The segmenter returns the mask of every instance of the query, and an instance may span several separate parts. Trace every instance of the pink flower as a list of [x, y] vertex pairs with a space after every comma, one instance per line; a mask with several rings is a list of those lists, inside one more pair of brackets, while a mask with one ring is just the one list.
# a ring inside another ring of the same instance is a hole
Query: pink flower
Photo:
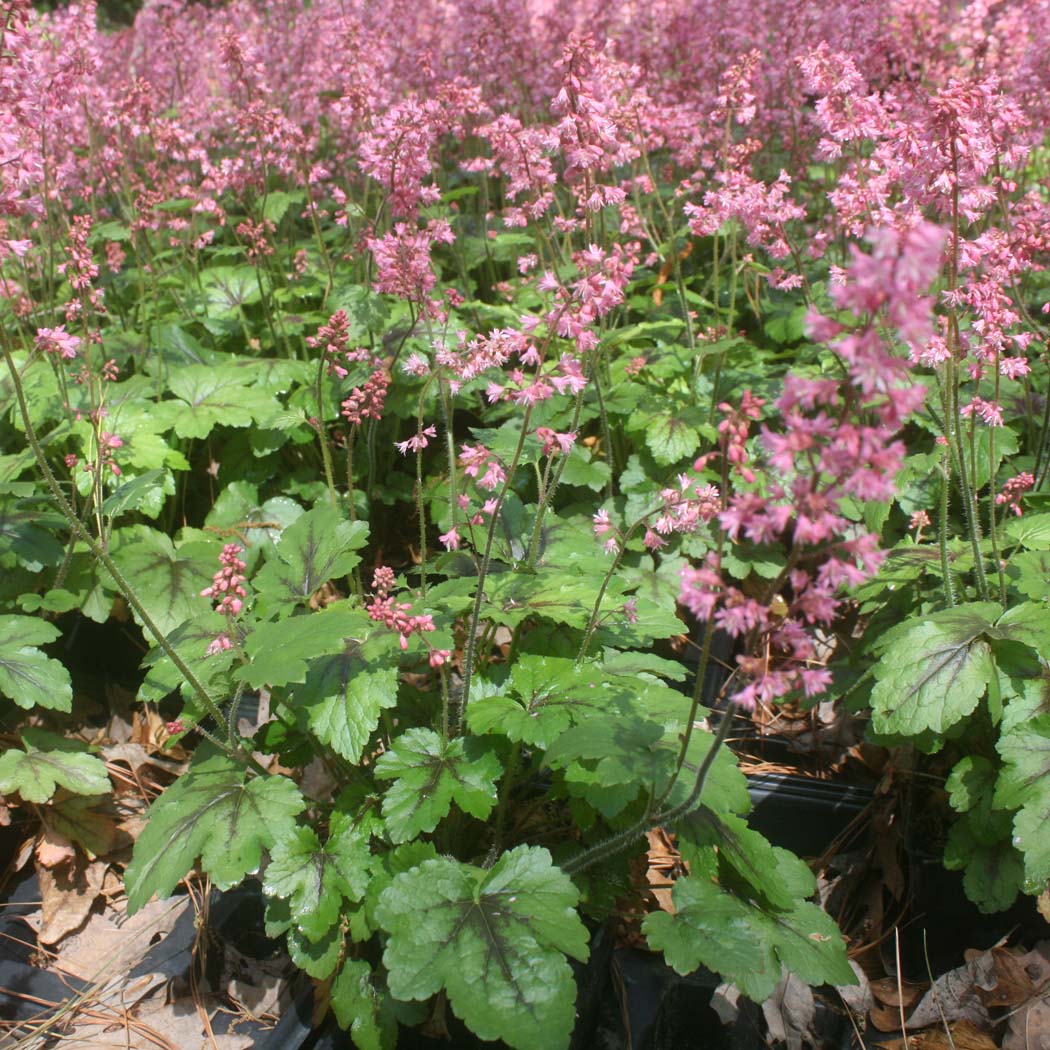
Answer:
[[412, 437], [402, 442], [395, 442], [395, 446], [402, 455], [406, 455], [410, 451], [420, 451], [428, 446], [429, 439], [436, 437], [436, 427], [432, 425], [424, 428]]
[[213, 656], [224, 651], [229, 651], [232, 647], [232, 642], [230, 636], [225, 631], [216, 636], [208, 646], [206, 652], [206, 656]]
[[35, 343], [38, 350], [66, 359], [72, 359], [76, 357], [80, 344], [79, 338], [65, 331], [64, 324], [52, 329], [42, 328], [37, 330]]

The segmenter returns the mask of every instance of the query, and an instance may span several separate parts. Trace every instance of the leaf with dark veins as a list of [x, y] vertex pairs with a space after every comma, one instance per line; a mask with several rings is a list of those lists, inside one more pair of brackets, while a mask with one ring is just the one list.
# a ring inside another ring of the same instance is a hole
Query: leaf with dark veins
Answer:
[[184, 622], [206, 616], [211, 608], [211, 602], [200, 594], [211, 582], [218, 565], [218, 556], [222, 547], [216, 542], [191, 541], [176, 546], [166, 534], [154, 529], [143, 529], [139, 539], [118, 547], [113, 556], [118, 567], [131, 583], [147, 612], [162, 632], [169, 633]]
[[295, 818], [307, 805], [293, 781], [281, 775], [249, 776], [246, 766], [202, 744], [189, 769], [151, 805], [146, 826], [135, 843], [132, 860], [125, 872], [129, 913], [139, 910], [154, 893], [162, 898], [170, 895], [179, 881], [189, 873], [200, 857], [201, 867], [219, 889], [228, 889], [261, 866], [262, 851], [295, 827]]
[[445, 857], [427, 861], [396, 877], [380, 898], [376, 917], [389, 936], [384, 956], [391, 993], [401, 1000], [425, 1000], [444, 988], [453, 1011], [483, 1040], [501, 1039], [516, 1050], [561, 1050], [568, 1046], [575, 1019], [575, 982], [565, 954], [580, 960], [588, 958], [587, 932], [575, 910], [579, 895], [568, 876], [553, 864], [547, 849], [522, 845], [504, 854], [489, 871]]
[[383, 650], [394, 644], [392, 634], [387, 633], [362, 641], [350, 641], [335, 652], [312, 659], [303, 684], [291, 687], [293, 702], [306, 709], [309, 726], [318, 739], [349, 761], [357, 763], [379, 724], [382, 710], [395, 707], [398, 696], [398, 672]]
[[395, 843], [405, 842], [424, 832], [432, 831], [455, 803], [465, 812], [480, 819], [488, 817], [497, 800], [496, 783], [502, 772], [502, 766], [495, 754], [480, 741], [470, 738], [443, 739], [431, 730], [416, 728], [406, 731], [376, 763], [375, 776], [394, 781], [383, 798], [383, 815], [389, 835]]
[[367, 836], [355, 830], [344, 815], [337, 815], [324, 847], [312, 828], [298, 826], [274, 843], [263, 881], [263, 892], [269, 896], [288, 900], [291, 917], [305, 936], [313, 941], [319, 941], [338, 923], [343, 900], [359, 901], [368, 889], [370, 852]]
[[912, 621], [875, 667], [876, 684], [871, 697], [876, 732], [888, 734], [914, 735], [927, 731], [942, 733], [975, 710], [994, 671], [990, 647], [986, 637], [1003, 610], [995, 603], [972, 603], [947, 609]]
[[9, 698], [22, 708], [40, 707], [67, 712], [71, 711], [72, 691], [69, 674], [62, 664], [46, 655], [38, 646], [53, 641], [59, 637], [60, 632], [55, 626], [37, 617], [7, 615], [0, 617], [0, 694]]
[[45, 750], [33, 745], [32, 730], [26, 730], [24, 742], [25, 750], [10, 747], [0, 758], [0, 795], [19, 794], [25, 802], [39, 804], [47, 802], [60, 786], [73, 794], [91, 796], [106, 794], [112, 789], [105, 764], [95, 756], [66, 747]]
[[290, 607], [307, 605], [314, 594], [329, 580], [348, 575], [361, 561], [358, 551], [366, 542], [369, 527], [363, 521], [352, 522], [332, 506], [323, 505], [299, 517], [283, 531], [276, 547], [276, 558], [271, 558], [253, 581], [259, 597], [260, 610], [267, 614]]
[[1005, 763], [996, 785], [994, 804], [998, 808], [1017, 809], [1013, 825], [1014, 835], [1013, 843], [1023, 855], [1026, 879], [1033, 885], [1045, 884], [1050, 878], [1050, 750], [1050, 714], [1041, 714], [1007, 732], [998, 742], [998, 750]]

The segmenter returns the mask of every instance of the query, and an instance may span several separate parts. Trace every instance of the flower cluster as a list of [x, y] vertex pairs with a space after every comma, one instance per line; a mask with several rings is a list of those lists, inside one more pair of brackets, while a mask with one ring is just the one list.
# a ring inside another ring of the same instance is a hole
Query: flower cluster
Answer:
[[1025, 492], [1030, 491], [1035, 485], [1035, 477], [1029, 472], [1022, 472], [1006, 482], [995, 498], [996, 505], [1006, 505], [1018, 516], [1022, 516], [1021, 500]]
[[[372, 585], [373, 595], [365, 606], [368, 616], [374, 621], [381, 623], [399, 635], [399, 645], [402, 650], [408, 649], [410, 636], [424, 634], [436, 630], [431, 614], [411, 614], [411, 603], [398, 603], [390, 593], [396, 584], [393, 570], [385, 566], [377, 566], [374, 571]], [[432, 667], [442, 666], [450, 657], [451, 651], [432, 648], [428, 643], [430, 663]]]
[[341, 405], [341, 414], [351, 425], [358, 425], [367, 420], [379, 421], [382, 417], [387, 393], [391, 380], [390, 372], [383, 366], [379, 366], [372, 373], [368, 380], [361, 387], [355, 387]]
[[246, 563], [239, 558], [244, 548], [237, 544], [226, 544], [220, 555], [220, 569], [214, 574], [212, 584], [200, 592], [202, 597], [212, 598], [217, 611], [231, 617], [239, 614], [243, 607], [243, 600], [248, 596], [244, 587]]
[[716, 517], [726, 542], [744, 538], [757, 545], [781, 545], [790, 551], [786, 566], [767, 594], [756, 596], [734, 585], [723, 575], [720, 555], [713, 550], [700, 566], [682, 568], [680, 602], [699, 620], [709, 620], [741, 644], [733, 699], [746, 708], [769, 703], [797, 689], [811, 697], [826, 690], [831, 675], [820, 663], [812, 628], [830, 626], [840, 613], [840, 586], [860, 584], [877, 570], [883, 557], [877, 535], [859, 530], [844, 513], [844, 500], [888, 500], [906, 450], [895, 434], [922, 399], [922, 386], [909, 380], [906, 363], [893, 355], [876, 325], [877, 315], [888, 320], [906, 342], [921, 340], [929, 330], [930, 300], [922, 294], [939, 269], [943, 232], [933, 227], [918, 226], [900, 235], [890, 229], [874, 232], [870, 254], [857, 253], [835, 296], [837, 303], [869, 318], [854, 330], [815, 315], [810, 329], [833, 346], [846, 372], [842, 379], [788, 376], [774, 405], [778, 426], [764, 425], [760, 434], [766, 468], [762, 484], [753, 469], [747, 468], [749, 424], [759, 418], [763, 403], [746, 392], [739, 407], [723, 404], [725, 418], [719, 428], [724, 459], [734, 466], [741, 487], [730, 496]]

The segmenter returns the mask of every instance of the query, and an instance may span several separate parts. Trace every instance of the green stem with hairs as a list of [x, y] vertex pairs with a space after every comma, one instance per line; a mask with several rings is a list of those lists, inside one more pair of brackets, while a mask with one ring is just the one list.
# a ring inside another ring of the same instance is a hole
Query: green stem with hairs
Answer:
[[730, 702], [715, 734], [711, 747], [701, 763], [689, 795], [681, 804], [655, 814], [649, 806], [642, 817], [632, 826], [602, 842], [585, 850], [561, 866], [566, 873], [574, 875], [598, 863], [608, 860], [629, 847], [653, 828], [673, 823], [693, 810], [701, 797], [708, 776], [719, 751], [727, 736], [732, 722], [735, 706]]
[[490, 563], [495, 532], [505, 498], [509, 490], [524, 448], [533, 409], [531, 403], [525, 411], [517, 444], [510, 463], [486, 532], [485, 545], [479, 569], [475, 596], [467, 636], [463, 668], [463, 677], [459, 700], [455, 711], [450, 714], [450, 736], [458, 735], [461, 722], [469, 701], [469, 694], [477, 653], [477, 634], [484, 597], [484, 588]]

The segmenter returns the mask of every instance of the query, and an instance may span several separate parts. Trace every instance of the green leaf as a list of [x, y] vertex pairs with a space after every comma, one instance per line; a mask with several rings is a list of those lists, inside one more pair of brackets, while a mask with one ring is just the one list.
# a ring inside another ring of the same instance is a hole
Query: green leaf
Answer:
[[169, 475], [165, 469], [152, 469], [121, 485], [114, 493], [104, 500], [102, 508], [104, 514], [112, 520], [127, 511], [138, 509], [142, 504], [151, 498], [156, 491], [163, 493], [165, 480]]
[[263, 218], [278, 225], [290, 206], [294, 204], [301, 205], [304, 199], [302, 191], [291, 192], [279, 191], [271, 191], [266, 194], [263, 209]]
[[186, 876], [200, 857], [202, 869], [219, 889], [228, 889], [260, 866], [263, 849], [271, 847], [278, 838], [289, 836], [295, 827], [295, 817], [307, 807], [296, 785], [286, 777], [275, 775], [248, 778], [245, 766], [202, 745], [198, 750], [189, 769], [150, 806], [147, 824], [135, 844], [133, 858], [125, 873], [129, 912], [136, 912], [155, 894], [162, 898], [170, 895], [179, 881]]
[[1005, 524], [1004, 531], [1011, 540], [1030, 550], [1050, 550], [1050, 512], [1040, 514], [1026, 514], [1019, 518], [1013, 518]]
[[57, 565], [61, 562], [64, 551], [63, 547], [50, 530], [57, 530], [64, 527], [64, 522], [59, 516], [50, 514], [36, 499], [19, 499], [5, 496], [0, 499], [0, 565], [7, 567], [14, 563], [34, 573], [39, 572], [46, 566]]
[[324, 744], [349, 761], [357, 763], [380, 722], [381, 711], [396, 706], [398, 695], [398, 674], [396, 665], [369, 658], [381, 654], [394, 643], [391, 637], [367, 641], [363, 646], [353, 641], [333, 654], [313, 660], [304, 684], [293, 688], [292, 695], [296, 704], [305, 708], [311, 732]]
[[265, 551], [267, 558], [271, 557], [283, 531], [305, 512], [298, 503], [286, 497], [274, 497], [260, 504], [257, 487], [247, 482], [238, 480], [232, 482], [222, 490], [205, 519], [206, 527], [229, 530], [236, 535], [249, 552], [258, 549]]
[[143, 528], [139, 534], [141, 538], [121, 546], [112, 554], [118, 567], [131, 583], [147, 612], [162, 632], [167, 633], [187, 621], [208, 615], [212, 603], [200, 593], [209, 585], [215, 572], [219, 567], [218, 556], [222, 547], [217, 543], [194, 541], [176, 546], [166, 534], [153, 529]]
[[0, 694], [7, 696], [22, 708], [40, 707], [67, 712], [71, 711], [72, 691], [69, 674], [61, 663], [45, 655], [37, 646], [56, 640], [60, 633], [55, 626], [39, 618], [16, 615], [0, 616]]
[[300, 930], [293, 928], [288, 930], [287, 939], [289, 954], [294, 964], [315, 979], [324, 980], [334, 972], [338, 963], [343, 944], [344, 937], [341, 928], [332, 928], [317, 941], [312, 941], [303, 935]]
[[645, 431], [646, 443], [657, 464], [661, 466], [667, 466], [677, 463], [686, 457], [695, 455], [701, 440], [699, 431], [674, 416], [659, 416], [650, 422]]
[[611, 476], [611, 468], [606, 461], [595, 458], [590, 450], [574, 446], [568, 456], [562, 469], [561, 479], [564, 484], [585, 487], [597, 492], [603, 488]]
[[343, 900], [359, 901], [368, 887], [370, 852], [367, 838], [355, 831], [344, 818], [334, 826], [323, 848], [313, 828], [297, 827], [274, 842], [263, 882], [264, 894], [286, 898], [289, 904], [291, 916], [305, 936], [315, 941], [320, 940], [338, 921]]
[[953, 769], [946, 783], [950, 803], [957, 812], [963, 813], [978, 807], [985, 803], [990, 804], [994, 793], [998, 770], [990, 761], [980, 756], [965, 756]]
[[[770, 997], [780, 979], [782, 965], [808, 984], [856, 984], [856, 977], [848, 961], [845, 944], [835, 921], [816, 905], [801, 900], [785, 910], [762, 909], [749, 900], [732, 893], [699, 873], [678, 880], [672, 893], [677, 914], [659, 912], [648, 915], [642, 926], [650, 946], [663, 952], [668, 963], [680, 974], [689, 974], [704, 964], [737, 985], [746, 996], [759, 1003]], [[797, 860], [784, 851], [777, 851], [783, 863]]]
[[190, 365], [172, 371], [168, 383], [171, 393], [180, 400], [172, 403], [165, 402], [159, 407], [169, 413], [172, 427], [179, 437], [203, 439], [217, 426], [241, 428], [263, 423], [280, 411], [280, 405], [266, 391], [253, 386], [253, 375], [232, 365], [209, 366], [205, 365]]
[[558, 735], [584, 717], [608, 714], [604, 692], [605, 676], [599, 666], [591, 664], [579, 666], [572, 659], [526, 655], [516, 662], [506, 689], [507, 695], [500, 694], [474, 700], [468, 709], [467, 720], [472, 731], [479, 734], [500, 733], [509, 739], [546, 749]]
[[321, 654], [343, 652], [354, 639], [365, 637], [373, 625], [363, 610], [350, 608], [343, 602], [317, 612], [288, 617], [280, 621], [258, 624], [246, 640], [244, 647], [252, 662], [237, 670], [237, 676], [253, 688], [269, 685], [275, 687], [306, 680], [310, 662]]
[[328, 306], [330, 310], [345, 309], [353, 322], [351, 335], [355, 336], [370, 333], [377, 336], [384, 328], [389, 314], [388, 306], [382, 296], [374, 292], [367, 285], [338, 282], [329, 299]]
[[397, 1043], [397, 1023], [388, 999], [377, 991], [371, 966], [364, 960], [346, 960], [332, 984], [330, 994], [333, 1011], [340, 1026], [349, 1030], [354, 1044], [359, 1050], [393, 1050]]
[[383, 814], [391, 840], [400, 843], [433, 830], [455, 802], [463, 812], [484, 820], [495, 806], [497, 799], [496, 783], [503, 770], [498, 758], [479, 741], [463, 737], [444, 740], [434, 731], [414, 727], [402, 734], [378, 760], [375, 767], [375, 777], [394, 781], [383, 797]]
[[583, 961], [587, 956], [587, 932], [575, 911], [579, 894], [567, 875], [554, 866], [547, 849], [522, 845], [504, 854], [488, 871], [444, 857], [428, 861], [396, 877], [380, 898], [376, 916], [390, 937], [384, 954], [392, 995], [401, 1000], [425, 1000], [444, 988], [454, 1012], [482, 1039], [502, 1039], [517, 1050], [560, 1050], [568, 1046], [575, 1018], [575, 983], [563, 952]]
[[[226, 674], [237, 656], [232, 649], [208, 655], [208, 648], [218, 635], [228, 630], [228, 623], [222, 614], [212, 611], [182, 624], [168, 634], [168, 641], [206, 689], [215, 696], [226, 692], [229, 679]], [[197, 703], [195, 690], [185, 679], [179, 670], [159, 646], [153, 646], [141, 664], [147, 669], [136, 699], [142, 702], [158, 702], [180, 689], [184, 698], [191, 703]]]
[[737, 984], [743, 993], [759, 1003], [770, 997], [779, 979], [781, 968], [772, 943], [763, 926], [761, 913], [742, 900], [722, 890], [714, 883], [701, 877], [690, 876], [676, 881], [672, 894], [676, 912], [674, 916], [662, 911], [652, 913], [644, 920], [642, 928], [651, 949], [662, 952], [667, 963], [683, 976], [705, 965]]
[[[635, 717], [619, 717], [614, 719], [590, 719], [561, 733], [546, 751], [543, 761], [554, 769], [565, 769], [568, 786], [609, 818], [619, 813], [639, 792], [657, 797], [673, 771], [675, 759], [670, 750], [657, 747], [664, 737], [664, 726]], [[630, 789], [609, 792], [610, 788]]]
[[765, 334], [774, 342], [780, 345], [792, 344], [797, 342], [804, 336], [806, 323], [807, 307], [803, 304], [793, 308], [786, 306], [780, 308], [766, 318], [763, 327]]
[[973, 711], [984, 693], [994, 669], [989, 644], [984, 638], [1002, 611], [995, 603], [973, 603], [944, 610], [909, 623], [875, 667], [876, 684], [871, 695], [875, 730], [879, 733], [913, 735], [929, 730], [942, 733]]
[[276, 547], [276, 559], [270, 560], [253, 581], [260, 598], [268, 609], [306, 604], [322, 585], [332, 579], [348, 575], [361, 561], [358, 551], [366, 544], [368, 525], [360, 521], [352, 522], [330, 505], [322, 505], [300, 516], [284, 530]]
[[997, 622], [994, 629], [988, 633], [991, 638], [1018, 641], [1028, 646], [1040, 655], [1050, 651], [1050, 608], [1039, 602], [1026, 602], [1009, 609]]
[[108, 793], [112, 788], [104, 763], [96, 757], [76, 750], [41, 750], [24, 737], [25, 751], [13, 747], [0, 756], [0, 795], [19, 794], [25, 802], [40, 804], [49, 801], [59, 787], [64, 788], [74, 794], [91, 796]]
[[996, 787], [994, 802], [996, 807], [1018, 810], [1014, 818], [1014, 844], [1023, 855], [1026, 878], [1031, 884], [1041, 884], [1050, 878], [1050, 836], [1046, 833], [1050, 825], [1050, 714], [1041, 714], [1007, 732], [999, 739], [998, 750], [1004, 761], [1004, 767]]
[[[545, 566], [537, 573], [507, 572], [491, 578], [486, 585], [487, 602], [482, 606], [482, 617], [513, 627], [531, 617], [537, 617], [576, 628], [583, 628], [588, 621], [601, 581], [600, 577], [570, 573], [565, 566]], [[618, 591], [618, 581], [612, 581], [604, 608], [624, 602]]]
[[963, 885], [967, 895], [985, 914], [1005, 910], [1011, 906], [1023, 882], [1024, 864], [1022, 857], [1009, 841], [1009, 820], [1007, 814], [996, 814], [1004, 819], [1008, 837], [990, 841], [980, 817], [974, 812], [968, 812], [950, 827], [944, 854], [944, 866], [950, 870], [964, 870]]
[[204, 270], [201, 276], [209, 311], [219, 317], [237, 312], [241, 306], [259, 301], [261, 295], [258, 275], [253, 267], [247, 264], [233, 267], [211, 267]]
[[607, 674], [622, 675], [634, 678], [652, 675], [678, 682], [686, 681], [689, 671], [685, 664], [678, 661], [664, 658], [653, 653], [639, 652], [624, 652], [608, 649], [602, 655], [602, 665]]
[[1010, 558], [1007, 568], [1007, 575], [1014, 587], [1022, 594], [1037, 601], [1050, 597], [1050, 550], [1044, 551], [1021, 551]]
[[788, 910], [799, 900], [811, 896], [816, 890], [815, 879], [805, 863], [787, 852], [771, 845], [760, 833], [748, 827], [745, 820], [735, 814], [714, 812], [705, 790], [704, 802], [698, 809], [679, 822], [678, 828], [682, 841], [692, 849], [710, 847], [716, 849], [723, 869], [731, 868], [737, 883], [748, 886], [747, 897], [764, 901], [770, 908]]

